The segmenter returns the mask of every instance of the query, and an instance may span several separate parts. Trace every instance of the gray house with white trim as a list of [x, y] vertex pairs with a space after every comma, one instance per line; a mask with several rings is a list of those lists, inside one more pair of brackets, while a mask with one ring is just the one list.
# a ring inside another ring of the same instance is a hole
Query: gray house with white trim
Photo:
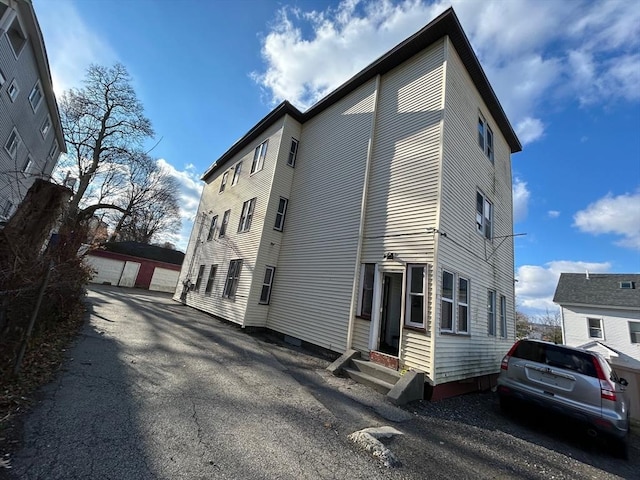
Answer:
[[47, 56], [42, 35], [31, 0], [0, 0], [0, 222], [6, 221], [15, 210], [36, 178], [49, 179], [61, 152], [66, 150], [57, 103], [54, 94]]
[[422, 371], [435, 398], [488, 386], [499, 369], [500, 360], [515, 340], [514, 268], [511, 155], [522, 148], [453, 10], [449, 9], [415, 34], [395, 47], [303, 113], [285, 101], [246, 133], [206, 171], [197, 219], [189, 242], [175, 299], [244, 327], [266, 328], [340, 354], [354, 348], [364, 357], [393, 368]]

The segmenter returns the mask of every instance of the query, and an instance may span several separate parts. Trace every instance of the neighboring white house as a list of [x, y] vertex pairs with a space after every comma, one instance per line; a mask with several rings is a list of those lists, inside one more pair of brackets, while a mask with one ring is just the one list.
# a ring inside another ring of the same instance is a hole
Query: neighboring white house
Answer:
[[338, 353], [354, 348], [377, 362], [422, 371], [438, 397], [485, 385], [499, 370], [500, 359], [515, 340], [515, 326], [511, 154], [522, 148], [451, 8], [415, 34], [391, 50], [303, 113], [285, 101], [253, 127], [207, 170], [197, 218], [189, 242], [175, 299], [245, 327], [264, 327]]
[[594, 350], [601, 353], [610, 360], [640, 369], [640, 274], [590, 274], [562, 273], [553, 299], [561, 308], [563, 339], [565, 344]]
[[0, 222], [6, 221], [24, 197], [35, 178], [49, 178], [61, 152], [66, 150], [58, 109], [54, 93], [43, 39], [31, 0], [0, 0]]

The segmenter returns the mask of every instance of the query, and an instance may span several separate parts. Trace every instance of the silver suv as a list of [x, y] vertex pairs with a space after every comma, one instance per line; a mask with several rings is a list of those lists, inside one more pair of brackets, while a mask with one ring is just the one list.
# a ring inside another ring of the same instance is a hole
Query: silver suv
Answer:
[[497, 390], [502, 410], [510, 410], [515, 401], [522, 401], [555, 411], [587, 424], [589, 434], [594, 436], [600, 433], [614, 437], [621, 446], [620, 454], [626, 456], [626, 440], [629, 429], [630, 411], [625, 389], [628, 384], [626, 380], [618, 377], [603, 357], [594, 352], [536, 340], [520, 340], [514, 344], [502, 361]]

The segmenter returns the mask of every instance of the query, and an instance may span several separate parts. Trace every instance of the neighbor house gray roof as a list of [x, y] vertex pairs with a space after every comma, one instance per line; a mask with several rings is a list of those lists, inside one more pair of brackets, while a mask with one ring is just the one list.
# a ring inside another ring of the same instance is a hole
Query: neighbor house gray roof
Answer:
[[[594, 274], [562, 273], [557, 286], [553, 301], [560, 305], [584, 305], [631, 309], [640, 309], [640, 274]], [[632, 282], [634, 288], [621, 288], [621, 282]]]
[[512, 153], [521, 152], [522, 146], [493, 90], [453, 9], [449, 8], [420, 30], [383, 55], [303, 113], [286, 100], [273, 110], [242, 137], [204, 173], [202, 179], [206, 181], [209, 176], [217, 170], [227, 161], [260, 136], [267, 128], [287, 113], [301, 123], [308, 121], [371, 79], [391, 70], [445, 36], [448, 36], [459, 55], [474, 84], [481, 95], [507, 142]]

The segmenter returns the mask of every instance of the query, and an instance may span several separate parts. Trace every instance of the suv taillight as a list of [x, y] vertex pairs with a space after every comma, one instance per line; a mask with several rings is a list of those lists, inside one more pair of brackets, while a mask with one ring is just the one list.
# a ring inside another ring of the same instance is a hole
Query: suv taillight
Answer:
[[511, 348], [508, 353], [504, 356], [501, 362], [501, 370], [508, 370], [508, 366], [509, 360], [515, 351], [520, 341], [517, 341]]
[[601, 392], [601, 398], [612, 401], [616, 401], [615, 385], [606, 376], [604, 370], [601, 365], [600, 362], [596, 356], [592, 356], [592, 360], [599, 380]]

